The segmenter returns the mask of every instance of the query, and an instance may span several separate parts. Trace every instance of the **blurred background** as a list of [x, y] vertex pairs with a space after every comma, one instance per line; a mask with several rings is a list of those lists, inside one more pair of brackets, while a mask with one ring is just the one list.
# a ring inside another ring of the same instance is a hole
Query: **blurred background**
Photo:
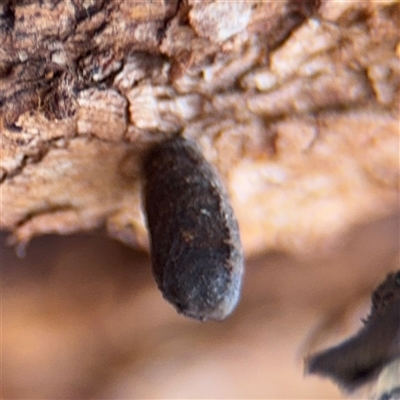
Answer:
[[339, 341], [361, 328], [360, 319], [368, 314], [370, 293], [389, 272], [399, 268], [399, 215], [393, 215], [380, 220], [370, 221], [345, 233], [324, 251], [317, 254], [295, 255], [266, 253], [247, 259], [245, 280], [240, 304], [235, 313], [224, 322], [196, 322], [176, 314], [173, 308], [163, 300], [152, 277], [149, 257], [97, 233], [69, 236], [48, 236], [35, 239], [30, 243], [25, 258], [18, 260], [13, 249], [6, 246], [6, 232], [0, 235], [2, 334], [2, 398], [52, 399], [57, 398], [83, 399], [172, 398], [246, 398], [337, 399], [342, 398], [336, 386], [327, 380], [304, 375], [304, 356]]

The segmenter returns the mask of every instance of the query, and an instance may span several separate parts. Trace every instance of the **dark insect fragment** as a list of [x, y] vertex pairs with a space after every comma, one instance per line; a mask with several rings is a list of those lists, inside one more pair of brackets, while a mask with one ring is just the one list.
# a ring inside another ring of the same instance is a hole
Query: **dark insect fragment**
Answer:
[[371, 313], [362, 329], [356, 335], [336, 346], [312, 355], [306, 362], [306, 367], [308, 372], [330, 377], [346, 390], [351, 391], [357, 389], [362, 385], [375, 379], [385, 366], [400, 356], [400, 271], [388, 275], [385, 281], [379, 285], [372, 296], [372, 304]]
[[213, 319], [220, 320], [228, 316], [234, 309], [239, 299], [244, 267], [243, 255], [238, 226], [227, 194], [216, 172], [199, 151], [195, 144], [181, 137], [174, 137], [152, 147], [145, 157], [144, 162], [145, 187], [144, 192], [147, 221], [151, 243], [151, 256], [154, 277], [165, 299], [172, 303], [178, 311], [189, 317], [201, 320]]

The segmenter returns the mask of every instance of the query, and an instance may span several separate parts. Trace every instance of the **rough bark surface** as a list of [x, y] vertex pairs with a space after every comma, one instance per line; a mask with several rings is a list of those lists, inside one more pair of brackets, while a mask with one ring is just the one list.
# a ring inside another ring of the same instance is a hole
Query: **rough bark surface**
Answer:
[[103, 227], [113, 236], [134, 246], [147, 247], [147, 235], [142, 212], [140, 160], [144, 150], [151, 144], [178, 131], [198, 142], [208, 160], [218, 168], [227, 186], [238, 218], [245, 250], [250, 254], [266, 248], [298, 250], [314, 248], [356, 222], [386, 215], [398, 208], [399, 168], [400, 5], [395, 1], [368, 1], [352, 2], [289, 0], [284, 2], [163, 0], [141, 2], [122, 0], [65, 0], [57, 1], [11, 0], [0, 4], [0, 65], [1, 201], [0, 228], [10, 231], [14, 242], [24, 244], [34, 236], [51, 232], [66, 233]]

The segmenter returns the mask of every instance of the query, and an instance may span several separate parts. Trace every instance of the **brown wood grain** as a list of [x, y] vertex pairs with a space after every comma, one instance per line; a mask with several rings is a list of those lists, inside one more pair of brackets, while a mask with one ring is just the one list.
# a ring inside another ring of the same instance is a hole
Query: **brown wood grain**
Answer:
[[11, 241], [23, 247], [32, 237], [47, 233], [67, 233], [103, 227], [113, 236], [136, 247], [148, 248], [147, 234], [142, 213], [140, 161], [144, 148], [178, 131], [198, 142], [206, 157], [221, 173], [232, 198], [247, 255], [266, 249], [308, 251], [323, 246], [353, 224], [386, 215], [398, 208], [399, 168], [399, 4], [393, 1], [337, 2], [333, 1], [239, 2], [154, 1], [150, 2], [65, 0], [20, 2], [9, 0], [0, 5], [0, 66], [1, 204], [0, 227], [12, 233]]

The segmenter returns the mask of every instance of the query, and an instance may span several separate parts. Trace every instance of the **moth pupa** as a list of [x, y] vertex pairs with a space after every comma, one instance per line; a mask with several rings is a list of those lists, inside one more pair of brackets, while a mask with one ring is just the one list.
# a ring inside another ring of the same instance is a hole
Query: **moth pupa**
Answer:
[[174, 137], [152, 147], [145, 156], [143, 166], [145, 179], [144, 192], [144, 201], [151, 246], [151, 256], [153, 273], [158, 286], [166, 300], [170, 302], [180, 313], [198, 320], [222, 320], [232, 313], [239, 300], [244, 268], [244, 260], [238, 225], [226, 191], [214, 168], [207, 162], [194, 143], [181, 137]]

